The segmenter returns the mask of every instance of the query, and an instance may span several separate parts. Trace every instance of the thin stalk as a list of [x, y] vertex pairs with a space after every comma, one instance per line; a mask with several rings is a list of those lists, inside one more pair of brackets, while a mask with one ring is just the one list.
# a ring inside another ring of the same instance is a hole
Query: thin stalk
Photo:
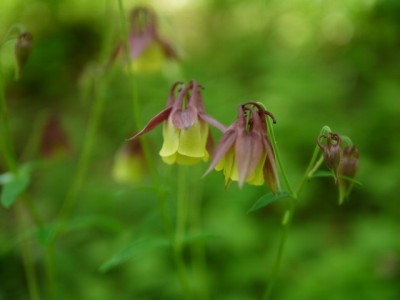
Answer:
[[175, 236], [174, 255], [176, 256], [176, 260], [178, 268], [178, 272], [185, 297], [186, 300], [191, 298], [189, 283], [187, 276], [187, 272], [184, 261], [182, 255], [185, 234], [187, 222], [188, 212], [187, 182], [187, 178], [186, 169], [184, 166], [179, 166], [178, 168], [177, 207], [177, 218]]
[[273, 128], [273, 125], [270, 119], [270, 118], [267, 117], [267, 121], [269, 130], [270, 138], [271, 136], [271, 141], [277, 161], [280, 170], [286, 186], [290, 194], [293, 194], [293, 190], [287, 176], [285, 169], [281, 160], [280, 152], [279, 152]]
[[[81, 188], [89, 166], [91, 156], [94, 146], [97, 132], [100, 122], [104, 106], [104, 102], [105, 100], [101, 92], [96, 91], [94, 97], [94, 102], [92, 106], [90, 115], [89, 120], [88, 128], [86, 134], [83, 147], [78, 163], [77, 170], [71, 185], [65, 198], [60, 211], [58, 214], [57, 218], [61, 223], [67, 218], [76, 202], [79, 198], [77, 196]], [[55, 234], [56, 235], [60, 232], [62, 228], [60, 226]], [[101, 86], [101, 82], [95, 84]]]
[[318, 156], [319, 150], [318, 146], [316, 146], [311, 159], [304, 175], [302, 179], [295, 190], [292, 189], [290, 184], [285, 170], [281, 162], [279, 152], [270, 120], [268, 119], [270, 131], [271, 138], [274, 149], [277, 159], [278, 164], [285, 182], [290, 194], [289, 207], [285, 212], [283, 220], [283, 230], [279, 244], [276, 258], [273, 266], [271, 278], [267, 286], [263, 299], [266, 300], [270, 299], [272, 291], [277, 279], [282, 261], [284, 251], [289, 231], [294, 214], [296, 209], [297, 203], [298, 198], [306, 183], [315, 170], [320, 166], [320, 161], [316, 162]]
[[[201, 239], [192, 243], [191, 244], [191, 251], [193, 262], [193, 266], [194, 272], [197, 276], [198, 282], [196, 293], [200, 299], [205, 300], [209, 300], [210, 298], [208, 286], [207, 275], [206, 255], [205, 248], [205, 241]], [[191, 198], [189, 219], [191, 228], [191, 232], [197, 233], [202, 231], [202, 202], [203, 180], [195, 184], [191, 189], [195, 189]]]
[[[21, 250], [23, 263], [25, 271], [25, 274], [28, 286], [29, 298], [31, 300], [38, 300], [40, 299], [39, 295], [39, 291], [36, 277], [36, 273], [31, 251], [29, 245], [29, 240], [23, 238], [22, 242], [22, 248]], [[23, 231], [25, 227], [24, 218], [24, 213], [20, 203], [16, 203], [15, 205], [16, 217], [18, 221], [19, 225], [19, 231]]]
[[45, 265], [45, 269], [46, 283], [47, 281], [46, 288], [47, 296], [48, 300], [57, 300], [56, 281], [55, 271], [54, 256], [54, 245], [51, 241], [47, 247], [46, 248]]
[[1, 62], [1, 54], [0, 57], [0, 121], [2, 136], [1, 142], [3, 155], [6, 162], [12, 173], [17, 173], [17, 166], [16, 159], [14, 153], [12, 136], [9, 128], [8, 113], [7, 105], [6, 100], [4, 88], [3, 77]]
[[23, 199], [26, 206], [35, 224], [38, 228], [42, 228], [44, 226], [44, 222], [42, 217], [38, 211], [37, 210], [30, 197], [28, 193], [24, 192], [26, 193], [23, 193]]

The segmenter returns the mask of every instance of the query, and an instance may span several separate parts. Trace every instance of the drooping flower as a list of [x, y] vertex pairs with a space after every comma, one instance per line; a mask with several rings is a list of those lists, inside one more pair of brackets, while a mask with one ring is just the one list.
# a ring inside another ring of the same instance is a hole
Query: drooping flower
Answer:
[[354, 146], [348, 146], [343, 149], [343, 154], [338, 169], [339, 196], [339, 202], [342, 203], [344, 199], [348, 196], [351, 190], [353, 184], [352, 179], [354, 179], [359, 165], [359, 153], [358, 149]]
[[43, 129], [43, 132], [40, 147], [41, 154], [48, 158], [56, 157], [61, 154], [67, 154], [71, 152], [71, 147], [69, 139], [60, 119], [55, 113], [47, 119]]
[[215, 119], [206, 114], [200, 91], [201, 87], [197, 82], [192, 81], [182, 88], [175, 99], [175, 88], [182, 83], [178, 82], [173, 85], [170, 91], [167, 102], [167, 107], [153, 118], [150, 121], [142, 130], [130, 139], [134, 139], [151, 130], [163, 122], [163, 135], [164, 141], [161, 149], [159, 153], [165, 163], [170, 164], [174, 163], [188, 165], [207, 160], [209, 156], [207, 148], [207, 144], [211, 143], [208, 124], [212, 125], [222, 131], [226, 128]]
[[[165, 59], [177, 59], [177, 53], [168, 41], [161, 37], [158, 31], [157, 17], [154, 11], [148, 7], [143, 6], [139, 6], [132, 9], [130, 16], [130, 27], [128, 39], [129, 51], [129, 55], [133, 64], [134, 71], [151, 72], [160, 70]], [[120, 54], [124, 53], [125, 47], [123, 43], [121, 43], [116, 50], [113, 55], [114, 58]]]
[[135, 184], [143, 180], [144, 175], [146, 175], [148, 169], [141, 144], [138, 140], [136, 140], [129, 143], [125, 143], [118, 151], [115, 157], [112, 172], [113, 179], [118, 182], [121, 183]]
[[[336, 181], [337, 179], [338, 171], [338, 167], [341, 160], [342, 155], [341, 144], [341, 137], [335, 133], [330, 132], [325, 135], [320, 135], [317, 140], [317, 142], [323, 153], [324, 160], [328, 168], [333, 172]], [[321, 139], [326, 138], [326, 145], [322, 144]]]
[[206, 175], [214, 169], [223, 171], [225, 178], [225, 185], [236, 180], [241, 187], [245, 182], [254, 185], [261, 185], [265, 182], [272, 192], [275, 193], [279, 190], [279, 180], [276, 167], [274, 151], [268, 135], [267, 128], [266, 117], [269, 116], [275, 121], [273, 115], [259, 104], [255, 102], [247, 102], [239, 106], [238, 111], [238, 119], [226, 129], [214, 153], [209, 167], [205, 174]]

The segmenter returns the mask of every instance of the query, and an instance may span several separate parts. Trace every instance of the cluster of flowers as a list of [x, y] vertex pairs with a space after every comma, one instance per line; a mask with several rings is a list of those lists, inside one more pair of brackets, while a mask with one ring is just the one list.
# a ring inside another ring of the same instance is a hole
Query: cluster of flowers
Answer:
[[177, 82], [172, 86], [167, 101], [167, 107], [155, 116], [141, 131], [130, 139], [135, 139], [153, 129], [163, 121], [163, 134], [164, 142], [159, 153], [163, 161], [169, 164], [181, 164], [188, 165], [208, 160], [212, 138], [207, 125], [212, 125], [224, 133], [215, 150], [209, 167], [205, 175], [209, 173], [214, 169], [223, 171], [226, 185], [232, 181], [238, 181], [240, 187], [245, 182], [255, 185], [261, 185], [265, 182], [272, 192], [276, 192], [279, 188], [279, 181], [276, 167], [274, 151], [268, 135], [266, 116], [271, 117], [275, 121], [273, 115], [256, 102], [249, 102], [239, 105], [237, 120], [227, 128], [205, 112], [201, 91], [201, 87], [195, 80], [183, 86], [175, 97], [176, 88], [183, 83]]
[[[186, 86], [181, 81], [173, 84], [168, 95], [166, 108], [152, 118], [144, 128], [129, 140], [133, 140], [150, 131], [163, 122], [163, 144], [159, 153], [163, 161], [168, 164], [192, 165], [202, 161], [207, 161], [213, 144], [209, 126], [213, 126], [222, 132], [222, 136], [213, 153], [210, 165], [205, 175], [209, 174], [213, 169], [224, 172], [226, 186], [232, 181], [237, 181], [240, 187], [245, 183], [256, 185], [261, 185], [265, 183], [273, 193], [277, 193], [280, 189], [274, 150], [268, 132], [267, 117], [271, 118], [275, 124], [275, 117], [258, 102], [247, 102], [239, 105], [237, 119], [234, 123], [226, 127], [206, 113], [201, 93], [202, 86], [192, 79]], [[342, 147], [342, 139], [337, 133], [330, 133], [319, 136], [317, 142], [323, 153], [324, 159], [328, 167], [333, 172], [335, 179], [339, 184], [340, 199], [344, 199], [349, 194], [359, 163], [359, 154], [357, 148], [353, 146]], [[177, 87], [181, 87], [177, 93]], [[321, 141], [325, 139], [325, 144]]]

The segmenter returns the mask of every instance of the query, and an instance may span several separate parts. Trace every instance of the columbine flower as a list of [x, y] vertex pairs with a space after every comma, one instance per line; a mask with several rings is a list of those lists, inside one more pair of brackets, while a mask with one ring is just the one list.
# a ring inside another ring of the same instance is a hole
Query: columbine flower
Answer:
[[351, 180], [354, 179], [359, 165], [359, 154], [358, 149], [354, 146], [348, 146], [343, 149], [343, 154], [338, 169], [338, 176], [339, 174], [338, 180], [339, 184], [340, 204], [348, 196], [352, 187], [353, 183]]
[[54, 114], [49, 117], [43, 129], [43, 133], [42, 137], [40, 150], [43, 155], [49, 158], [58, 156], [60, 154], [68, 154], [71, 150], [71, 146], [66, 132], [62, 125], [58, 116]]
[[[133, 66], [134, 70], [148, 72], [158, 70], [161, 68], [164, 58], [173, 59], [177, 58], [176, 52], [169, 42], [168, 42], [159, 35], [157, 28], [157, 17], [153, 10], [144, 6], [140, 6], [133, 9], [130, 16], [130, 30], [128, 39], [129, 49], [129, 55], [133, 62]], [[114, 53], [113, 57], [114, 57], [124, 52], [124, 46], [122, 42]]]
[[[324, 160], [327, 166], [333, 173], [336, 181], [338, 173], [338, 167], [341, 160], [342, 153], [341, 146], [341, 139], [339, 135], [331, 132], [326, 135], [320, 135], [317, 140], [319, 146], [323, 152]], [[325, 138], [327, 146], [321, 143], [321, 138]]]
[[275, 122], [273, 115], [256, 102], [248, 102], [239, 106], [238, 111], [238, 119], [226, 129], [214, 153], [210, 166], [205, 175], [215, 168], [217, 171], [222, 170], [225, 177], [225, 183], [227, 184], [231, 181], [238, 181], [239, 186], [242, 186], [244, 182], [254, 185], [261, 185], [265, 182], [272, 192], [275, 193], [279, 190], [279, 181], [275, 161], [275, 157], [272, 146], [267, 133], [267, 129], [266, 116], [270, 116]]
[[188, 85], [184, 86], [180, 91], [176, 99], [174, 95], [176, 87], [183, 83], [177, 82], [172, 87], [167, 102], [167, 107], [153, 118], [140, 132], [130, 139], [134, 139], [151, 130], [164, 121], [163, 132], [164, 143], [159, 153], [163, 161], [169, 164], [194, 164], [201, 161], [205, 161], [210, 157], [206, 148], [211, 142], [208, 125], [209, 124], [223, 131], [226, 130], [224, 126], [216, 120], [206, 114], [203, 103], [200, 91], [201, 87], [197, 82], [191, 81]]
[[129, 143], [125, 143], [118, 151], [115, 157], [113, 166], [112, 171], [112, 175], [115, 181], [122, 183], [126, 183], [135, 184], [142, 181], [144, 176], [147, 172], [147, 165], [144, 156], [143, 150], [140, 141], [136, 140]]

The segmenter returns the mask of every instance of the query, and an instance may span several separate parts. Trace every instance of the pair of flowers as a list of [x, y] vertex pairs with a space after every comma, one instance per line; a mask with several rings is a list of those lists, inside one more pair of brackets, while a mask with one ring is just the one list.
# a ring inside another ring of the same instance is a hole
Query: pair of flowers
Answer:
[[237, 120], [227, 128], [206, 113], [203, 102], [201, 92], [202, 87], [195, 81], [191, 81], [180, 89], [175, 97], [177, 87], [182, 85], [182, 81], [175, 83], [171, 89], [167, 101], [167, 107], [154, 117], [150, 121], [141, 131], [130, 139], [135, 139], [153, 129], [162, 122], [164, 143], [159, 153], [163, 161], [169, 164], [184, 164], [188, 165], [208, 160], [213, 142], [208, 125], [212, 125], [224, 133], [213, 154], [210, 165], [205, 175], [209, 173], [214, 169], [223, 171], [226, 185], [232, 181], [238, 181], [240, 187], [246, 182], [255, 185], [261, 185], [265, 182], [272, 192], [277, 192], [279, 184], [274, 152], [268, 134], [266, 116], [271, 117], [275, 121], [273, 115], [256, 102], [249, 102], [239, 105]]

